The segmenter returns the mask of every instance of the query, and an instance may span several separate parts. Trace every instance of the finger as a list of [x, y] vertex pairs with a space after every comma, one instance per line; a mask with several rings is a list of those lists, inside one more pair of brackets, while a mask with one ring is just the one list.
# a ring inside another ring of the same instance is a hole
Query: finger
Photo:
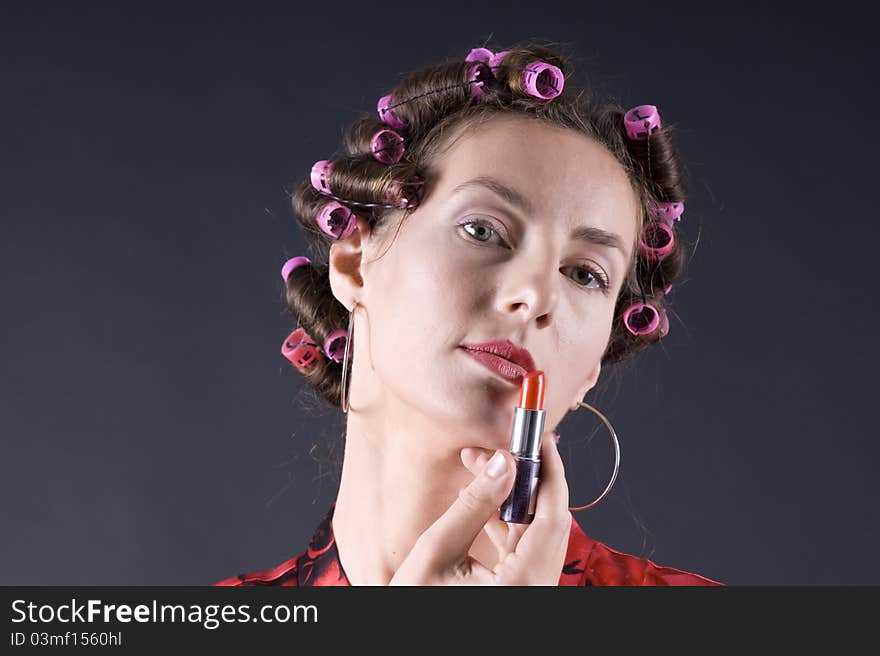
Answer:
[[493, 454], [493, 450], [489, 449], [473, 447], [466, 447], [461, 450], [461, 459], [466, 468], [475, 476], [477, 476]]
[[[507, 523], [500, 520], [495, 521], [494, 517], [485, 524], [484, 529], [498, 554], [499, 560], [503, 558], [511, 551]], [[493, 453], [491, 449], [471, 447], [464, 447], [461, 452], [461, 458], [463, 463], [470, 472], [477, 476], [483, 469]]]
[[565, 476], [564, 465], [558, 450], [558, 445], [551, 431], [542, 437], [541, 452], [542, 465], [539, 474], [539, 489], [536, 504], [536, 516], [555, 517], [568, 511], [569, 495], [568, 485]]
[[[499, 521], [489, 521], [484, 529], [498, 552], [498, 559], [503, 560], [510, 553], [516, 550], [517, 545], [528, 527], [528, 524], [518, 524], [511, 522]], [[475, 475], [479, 474], [492, 454], [492, 450], [473, 447], [465, 447], [460, 454], [465, 467]], [[541, 440], [543, 444], [544, 439], [556, 438], [557, 432], [545, 433]]]
[[[519, 542], [529, 525], [504, 522], [499, 518], [496, 522], [493, 518], [485, 525], [485, 530], [496, 549], [500, 560], [504, 559], [510, 553], [515, 551]], [[477, 475], [492, 454], [492, 450], [473, 447], [462, 448], [462, 460], [467, 468], [473, 473]], [[552, 439], [554, 444], [558, 445], [558, 435], [554, 430], [549, 433], [545, 432], [542, 438], [542, 450], [546, 448], [543, 443]], [[544, 471], [545, 466], [542, 461], [541, 485], [545, 484], [543, 479], [551, 474], [552, 470]], [[567, 496], [567, 484], [564, 490]], [[539, 499], [541, 491], [539, 489]]]
[[520, 540], [529, 526], [526, 524], [522, 524], [503, 522], [507, 527], [507, 533], [501, 556], [503, 559], [507, 554], [515, 551]]
[[569, 493], [562, 460], [558, 452], [556, 443], [551, 434], [547, 434], [542, 439], [541, 453], [542, 461], [535, 517], [527, 527], [516, 547], [516, 553], [523, 556], [523, 562], [539, 562], [542, 553], [550, 562], [559, 561], [560, 569], [564, 559], [571, 527], [572, 516], [568, 508]]
[[461, 564], [468, 556], [468, 552], [479, 533], [498, 510], [512, 488], [514, 476], [513, 456], [505, 450], [498, 450], [475, 479], [460, 491], [456, 500], [445, 513], [432, 524], [418, 539], [413, 550], [425, 551], [424, 557], [438, 567], [445, 568]]

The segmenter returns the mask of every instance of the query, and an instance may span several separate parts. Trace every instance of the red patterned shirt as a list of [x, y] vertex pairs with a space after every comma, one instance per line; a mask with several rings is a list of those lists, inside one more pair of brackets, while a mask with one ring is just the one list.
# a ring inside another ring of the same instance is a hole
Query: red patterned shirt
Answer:
[[[658, 565], [649, 560], [620, 552], [588, 537], [573, 517], [567, 551], [558, 586], [721, 586], [726, 585], [697, 574]], [[335, 500], [325, 514], [311, 540], [306, 551], [268, 570], [235, 575], [217, 582], [213, 586], [350, 586], [339, 559], [332, 527], [332, 518], [335, 507]]]

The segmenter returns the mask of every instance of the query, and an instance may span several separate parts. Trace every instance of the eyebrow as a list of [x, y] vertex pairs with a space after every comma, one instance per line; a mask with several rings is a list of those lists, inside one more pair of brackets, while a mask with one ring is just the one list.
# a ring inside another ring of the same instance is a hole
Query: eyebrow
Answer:
[[515, 207], [527, 214], [533, 214], [533, 207], [530, 199], [518, 191], [508, 186], [497, 179], [487, 176], [481, 176], [465, 182], [457, 186], [453, 191], [453, 195], [473, 186], [486, 188], [501, 198], [510, 205]]
[[[508, 204], [527, 214], [533, 214], [533, 205], [528, 197], [515, 189], [490, 176], [481, 176], [462, 183], [454, 188], [452, 193], [455, 194], [472, 187], [482, 187], [487, 189], [504, 200]], [[621, 238], [616, 234], [594, 226], [579, 226], [572, 231], [570, 238], [576, 240], [618, 249], [626, 259], [628, 254]]]

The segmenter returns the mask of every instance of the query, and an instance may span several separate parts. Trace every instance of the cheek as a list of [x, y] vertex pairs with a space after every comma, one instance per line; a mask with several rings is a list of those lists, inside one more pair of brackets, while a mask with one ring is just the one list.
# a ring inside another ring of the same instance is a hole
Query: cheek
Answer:
[[[376, 342], [376, 356], [381, 352], [383, 357], [411, 361], [406, 355], [414, 350], [422, 352], [441, 340], [441, 333], [453, 319], [451, 294], [458, 285], [453, 284], [455, 269], [441, 253], [412, 244], [412, 239], [399, 242], [400, 249], [393, 248], [386, 256], [379, 275], [370, 280], [373, 289], [369, 295], [374, 317], [373, 337]], [[381, 326], [381, 334], [375, 334]]]
[[479, 251], [468, 249], [454, 232], [454, 228], [439, 222], [437, 227], [423, 231], [405, 244], [409, 251], [400, 257], [400, 269], [408, 272], [407, 293], [411, 297], [422, 296], [431, 309], [430, 314], [436, 314], [443, 309], [447, 310], [468, 302], [467, 299], [478, 295], [478, 289], [487, 287], [485, 262], [481, 261]]
[[609, 340], [611, 331], [610, 323], [612, 310], [596, 312], [588, 318], [581, 316], [576, 317], [560, 318], [560, 325], [570, 326], [560, 338], [560, 346], [558, 364], [563, 376], [568, 380], [572, 380], [575, 386], [579, 386], [600, 360]]

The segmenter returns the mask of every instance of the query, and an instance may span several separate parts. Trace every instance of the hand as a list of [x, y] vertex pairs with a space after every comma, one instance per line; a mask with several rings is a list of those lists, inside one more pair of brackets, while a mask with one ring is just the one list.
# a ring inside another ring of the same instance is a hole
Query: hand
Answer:
[[[462, 461], [476, 476], [470, 484], [461, 490], [456, 502], [419, 537], [388, 585], [558, 585], [567, 549], [572, 517], [568, 509], [569, 495], [562, 462], [551, 432], [546, 432], [542, 439], [541, 455], [542, 459], [535, 517], [529, 525], [509, 524], [499, 519], [498, 510], [512, 488], [515, 475], [515, 458], [506, 450], [495, 451], [503, 459], [500, 473], [494, 478], [487, 466], [491, 452], [484, 449], [464, 448], [461, 453]], [[500, 558], [493, 570], [488, 568], [468, 554], [477, 536], [484, 528], [498, 550]]]

